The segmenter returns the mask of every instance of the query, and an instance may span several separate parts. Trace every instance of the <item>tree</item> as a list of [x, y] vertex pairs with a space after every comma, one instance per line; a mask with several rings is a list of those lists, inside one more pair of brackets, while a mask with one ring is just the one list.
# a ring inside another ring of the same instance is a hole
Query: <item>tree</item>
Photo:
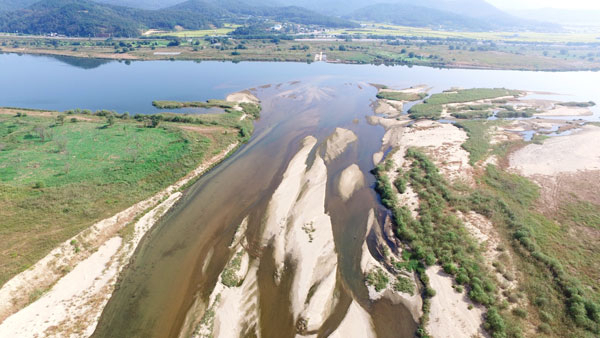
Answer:
[[156, 128], [160, 124], [161, 116], [157, 115], [153, 115], [149, 117], [151, 118], [145, 120], [145, 126], [149, 128]]

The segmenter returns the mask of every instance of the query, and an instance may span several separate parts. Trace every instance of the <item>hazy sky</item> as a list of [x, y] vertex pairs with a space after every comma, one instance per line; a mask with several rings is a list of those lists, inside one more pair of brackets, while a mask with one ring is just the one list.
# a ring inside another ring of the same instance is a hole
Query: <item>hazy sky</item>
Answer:
[[544, 8], [548, 7], [570, 9], [596, 9], [600, 10], [600, 1], [594, 0], [486, 0], [490, 3], [501, 9], [521, 9]]

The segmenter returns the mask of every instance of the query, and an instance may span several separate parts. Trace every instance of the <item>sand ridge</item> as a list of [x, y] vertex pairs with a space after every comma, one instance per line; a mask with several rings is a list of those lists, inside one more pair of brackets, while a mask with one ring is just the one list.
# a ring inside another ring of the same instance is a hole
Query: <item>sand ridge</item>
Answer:
[[340, 195], [344, 201], [348, 200], [353, 194], [356, 191], [363, 187], [365, 183], [364, 175], [357, 164], [353, 164], [348, 167], [341, 172], [338, 185], [338, 191]]
[[353, 301], [350, 306], [344, 318], [338, 327], [329, 337], [332, 338], [347, 338], [352, 337], [371, 338], [375, 338], [376, 336], [371, 318], [368, 312], [361, 307], [356, 301]]
[[260, 100], [248, 90], [243, 91], [230, 94], [226, 97], [226, 101], [231, 102], [242, 103], [246, 103], [259, 104]]
[[324, 145], [325, 149], [325, 153], [324, 158], [325, 162], [329, 162], [333, 160], [343, 153], [346, 149], [350, 143], [356, 142], [358, 139], [356, 135], [353, 131], [347, 129], [341, 128], [336, 128], [334, 132], [326, 140]]
[[310, 168], [306, 164], [309, 154], [318, 141], [310, 135], [304, 139], [300, 150], [291, 160], [283, 176], [283, 180], [275, 191], [269, 204], [263, 234], [263, 244], [273, 243], [276, 268], [276, 281], [282, 276], [284, 265], [284, 257], [289, 256], [295, 263], [295, 267], [290, 294], [293, 315], [300, 332], [317, 330], [331, 313], [336, 302], [334, 295], [337, 267], [337, 260], [330, 217], [325, 212], [325, 201], [327, 177], [327, 169], [322, 158], [318, 154]]

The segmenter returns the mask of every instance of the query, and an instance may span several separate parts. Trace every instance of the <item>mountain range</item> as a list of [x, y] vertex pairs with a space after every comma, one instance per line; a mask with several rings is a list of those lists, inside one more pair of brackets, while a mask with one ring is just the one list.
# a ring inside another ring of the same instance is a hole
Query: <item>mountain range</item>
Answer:
[[200, 0], [103, 0], [43, 0], [0, 0], [0, 31], [33, 34], [57, 33], [72, 36], [139, 36], [143, 30], [152, 29], [172, 30], [177, 27], [188, 29], [199, 29], [221, 26], [225, 23], [247, 23], [249, 19], [264, 19], [329, 27], [355, 27], [358, 21], [363, 21], [450, 30], [485, 31], [495, 30], [516, 31], [520, 30], [553, 31], [559, 30], [561, 26], [517, 17], [502, 11], [483, 0], [424, 0], [417, 2], [406, 0]]
[[329, 27], [354, 27], [359, 25], [348, 20], [321, 14], [297, 6], [255, 6], [232, 0], [214, 1], [189, 0], [167, 8], [152, 10], [113, 5], [85, 0], [43, 0], [23, 8], [0, 13], [0, 31], [33, 34], [57, 33], [69, 36], [116, 37], [138, 37], [144, 29], [155, 29], [170, 30], [180, 27], [187, 29], [199, 29], [219, 27], [226, 23], [245, 23], [248, 18], [258, 18]]

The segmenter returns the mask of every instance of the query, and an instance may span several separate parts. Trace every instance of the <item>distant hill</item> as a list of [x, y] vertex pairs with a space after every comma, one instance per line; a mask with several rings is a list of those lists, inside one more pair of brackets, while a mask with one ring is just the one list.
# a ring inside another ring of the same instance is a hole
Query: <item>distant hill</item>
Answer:
[[97, 2], [107, 4], [118, 6], [122, 6], [141, 9], [147, 9], [152, 10], [161, 9], [173, 6], [184, 1], [180, 0], [97, 0]]
[[348, 20], [325, 15], [297, 6], [269, 6], [263, 4], [272, 3], [267, 0], [250, 0], [250, 2], [235, 0], [190, 0], [168, 8], [170, 10], [182, 11], [194, 13], [208, 13], [212, 11], [228, 12], [230, 18], [249, 17], [247, 16], [256, 17], [267, 18], [279, 21], [286, 21], [300, 24], [313, 25], [317, 25], [329, 27], [354, 27], [359, 25]]
[[460, 30], [472, 30], [479, 31], [488, 29], [488, 24], [481, 20], [445, 11], [418, 6], [399, 4], [376, 4], [359, 9], [346, 16], [355, 20], [386, 23], [409, 26], [420, 27], [445, 28]]
[[[526, 30], [550, 32], [562, 31], [562, 27], [555, 23], [548, 22], [544, 16], [539, 16], [529, 19], [518, 17], [501, 10], [484, 0], [422, 0], [420, 3], [421, 6], [438, 9], [473, 18], [484, 21], [489, 26], [488, 30]], [[410, 0], [400, 0], [405, 2]]]
[[218, 20], [211, 17], [177, 11], [170, 11], [166, 10], [154, 11], [102, 4], [84, 0], [43, 0], [26, 8], [6, 13], [0, 15], [0, 31], [11, 32], [19, 32], [29, 34], [39, 34], [56, 33], [71, 36], [94, 36], [98, 37], [117, 36], [134, 37], [139, 35], [144, 28], [171, 29], [178, 25], [191, 29], [198, 29], [221, 24]]
[[[97, 0], [97, 2], [115, 5], [125, 6], [134, 8], [147, 9], [161, 9], [171, 7], [181, 3], [185, 2], [185, 0]], [[260, 6], [279, 6], [279, 2], [272, 0], [243, 0], [237, 2], [242, 2], [247, 5]], [[208, 0], [205, 2], [219, 2], [214, 0]], [[19, 1], [17, 0], [7, 0], [10, 1]]]
[[40, 0], [0, 0], [0, 11], [10, 11], [27, 7]]
[[[403, 25], [412, 25], [416, 23], [420, 26], [437, 26], [434, 20], [441, 20], [445, 23], [441, 26], [451, 29], [470, 29], [475, 26], [477, 30], [523, 30], [556, 31], [562, 28], [558, 25], [539, 22], [516, 17], [501, 10], [483, 0], [422, 0], [418, 1], [410, 0], [278, 0], [284, 4], [294, 4], [323, 13], [361, 20], [368, 17], [370, 21], [381, 22], [391, 22]], [[395, 18], [391, 13], [386, 13], [386, 10], [391, 10], [401, 16]], [[463, 23], [459, 22], [459, 18], [467, 21]], [[426, 7], [429, 11], [422, 9]]]
[[286, 7], [253, 6], [233, 0], [213, 1], [190, 0], [171, 7], [158, 10], [150, 10], [111, 5], [84, 0], [43, 0], [25, 8], [0, 14], [0, 31], [9, 32], [19, 32], [29, 34], [41, 34], [56, 33], [69, 36], [116, 37], [132, 37], [139, 36], [143, 30], [151, 28], [156, 29], [171, 30], [178, 26], [188, 29], [199, 29], [222, 26], [224, 22], [244, 23], [248, 19], [264, 18], [302, 24], [311, 24], [332, 27], [352, 27], [358, 24], [343, 19], [326, 16], [303, 8], [290, 6]]

